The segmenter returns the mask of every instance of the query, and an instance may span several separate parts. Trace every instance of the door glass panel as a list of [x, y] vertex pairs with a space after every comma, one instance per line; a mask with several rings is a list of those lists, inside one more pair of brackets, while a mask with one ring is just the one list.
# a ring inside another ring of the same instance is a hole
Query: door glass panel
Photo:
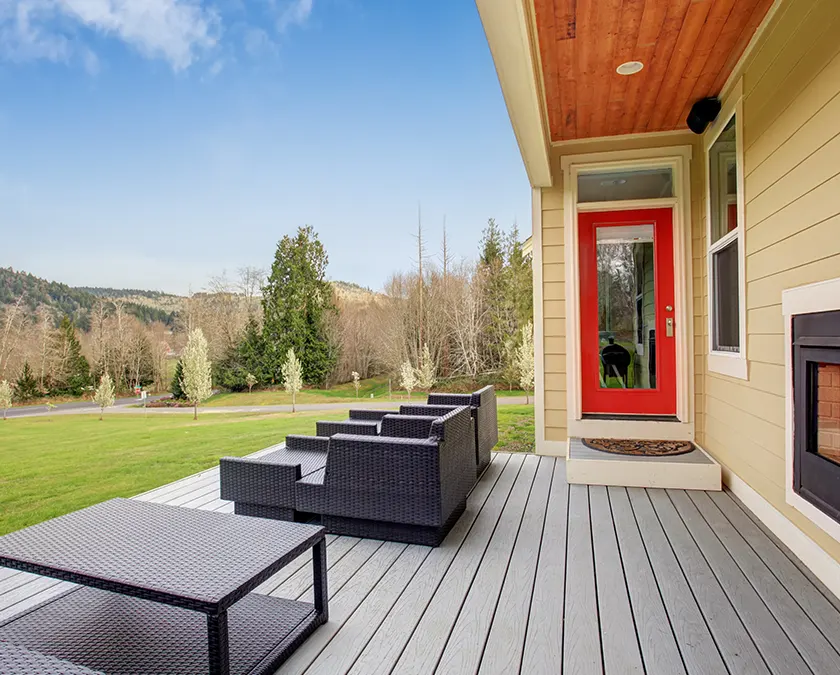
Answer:
[[585, 173], [578, 176], [578, 192], [577, 199], [579, 203], [642, 199], [649, 199], [673, 197], [673, 189], [672, 170], [668, 168], [654, 168], [648, 169], [626, 170], [622, 171]]
[[600, 226], [596, 228], [598, 287], [598, 327], [599, 375], [601, 388], [656, 389], [656, 312], [654, 274], [654, 226], [650, 225]]
[[820, 363], [817, 367], [817, 443], [816, 453], [830, 461], [840, 464], [840, 364]]

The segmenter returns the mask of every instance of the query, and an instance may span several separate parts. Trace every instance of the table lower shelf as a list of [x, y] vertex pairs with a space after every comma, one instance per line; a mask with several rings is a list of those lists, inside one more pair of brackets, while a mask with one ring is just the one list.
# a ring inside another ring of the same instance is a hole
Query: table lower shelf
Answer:
[[[110, 675], [205, 675], [208, 669], [208, 644], [206, 616], [201, 613], [81, 586], [68, 592], [0, 625], [0, 639], [51, 656]], [[228, 609], [228, 620], [231, 675], [266, 675], [273, 672], [324, 620], [311, 604], [251, 593]]]

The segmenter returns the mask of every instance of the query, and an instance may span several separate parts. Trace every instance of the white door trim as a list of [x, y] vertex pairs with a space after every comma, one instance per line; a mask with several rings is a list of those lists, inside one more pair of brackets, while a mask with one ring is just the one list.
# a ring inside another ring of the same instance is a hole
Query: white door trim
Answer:
[[[691, 266], [690, 162], [692, 155], [692, 145], [571, 155], [561, 157], [564, 186], [564, 213], [566, 313], [567, 407], [569, 436], [616, 436], [694, 440], [693, 402], [694, 384], [693, 339], [693, 300]], [[583, 419], [581, 408], [579, 267], [578, 211], [642, 209], [668, 207], [673, 208], [677, 387], [677, 422], [661, 421], [636, 421]], [[637, 200], [578, 205], [577, 200], [577, 177], [581, 171], [610, 171], [667, 166], [673, 170], [675, 197], [668, 199]]]

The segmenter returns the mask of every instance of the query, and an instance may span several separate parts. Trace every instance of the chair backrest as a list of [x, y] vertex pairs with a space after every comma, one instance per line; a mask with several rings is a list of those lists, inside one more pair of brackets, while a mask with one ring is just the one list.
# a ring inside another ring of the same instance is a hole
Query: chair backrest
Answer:
[[386, 415], [393, 414], [393, 410], [360, 409], [351, 409], [349, 412], [349, 419], [354, 420], [358, 420], [379, 421]]
[[493, 385], [488, 385], [471, 394], [471, 405], [476, 406], [481, 406], [489, 403], [495, 399], [495, 389]]
[[440, 405], [418, 404], [400, 405], [399, 415], [415, 415], [441, 417], [456, 409], [459, 406], [453, 405]]
[[446, 405], [450, 406], [471, 405], [472, 398], [472, 394], [435, 393], [429, 393], [427, 400], [427, 404], [432, 405]]

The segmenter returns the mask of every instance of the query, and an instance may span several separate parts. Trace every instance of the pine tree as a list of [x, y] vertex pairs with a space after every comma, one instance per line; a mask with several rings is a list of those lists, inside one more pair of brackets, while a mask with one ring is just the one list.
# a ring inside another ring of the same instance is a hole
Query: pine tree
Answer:
[[174, 399], [179, 400], [185, 400], [186, 398], [182, 385], [182, 381], [184, 376], [183, 369], [183, 362], [179, 359], [176, 365], [170, 389]]
[[22, 370], [16, 382], [15, 389], [15, 396], [18, 401], [25, 402], [41, 396], [41, 392], [39, 388], [37, 380], [33, 374], [30, 366], [28, 362], [25, 362]]
[[270, 275], [263, 290], [263, 313], [264, 362], [268, 381], [282, 381], [282, 367], [289, 349], [294, 349], [301, 362], [304, 383], [323, 384], [334, 367], [337, 357], [326, 330], [326, 322], [335, 309], [332, 287], [326, 279], [327, 255], [312, 226], [300, 227], [295, 236], [284, 236], [278, 244]]
[[79, 396], [90, 385], [90, 369], [87, 359], [81, 354], [81, 346], [76, 334], [76, 330], [69, 317], [65, 315], [58, 329], [57, 351], [59, 359], [59, 367], [55, 370], [52, 390], [54, 392]]

